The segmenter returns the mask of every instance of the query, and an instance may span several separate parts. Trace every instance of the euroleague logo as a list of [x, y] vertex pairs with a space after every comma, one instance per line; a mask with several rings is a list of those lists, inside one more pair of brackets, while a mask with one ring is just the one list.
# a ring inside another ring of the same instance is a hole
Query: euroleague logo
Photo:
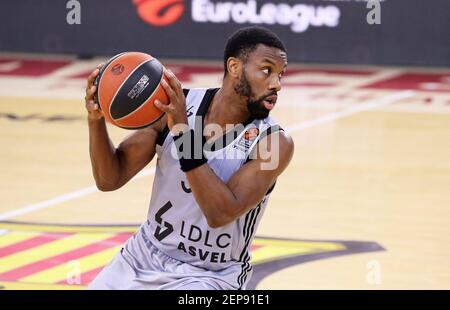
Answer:
[[121, 64], [116, 64], [111, 70], [111, 72], [115, 75], [120, 75], [124, 70], [124, 66]]
[[145, 23], [159, 27], [169, 26], [180, 20], [184, 13], [187, 5], [190, 5], [192, 22], [197, 23], [208, 23], [217, 24], [232, 23], [239, 24], [272, 25], [288, 26], [295, 33], [302, 33], [313, 27], [337, 27], [340, 21], [341, 13], [340, 9], [336, 6], [332, 5], [319, 5], [299, 3], [289, 4], [285, 3], [264, 1], [262, 4], [255, 0], [242, 1], [242, 0], [222, 2], [217, 0], [213, 1], [209, 0], [193, 0], [189, 2], [182, 0], [132, 0], [139, 16]]
[[185, 5], [184, 0], [133, 0], [133, 4], [136, 6], [137, 12], [141, 19], [145, 22], [152, 25], [160, 27], [167, 26], [173, 24], [179, 20], [183, 14], [185, 9]]

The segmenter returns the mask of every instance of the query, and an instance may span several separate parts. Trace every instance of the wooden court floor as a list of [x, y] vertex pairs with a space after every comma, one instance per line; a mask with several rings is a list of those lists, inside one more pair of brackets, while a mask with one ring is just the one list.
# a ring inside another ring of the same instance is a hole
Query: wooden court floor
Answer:
[[[292, 65], [273, 115], [294, 138], [296, 149], [291, 165], [278, 181], [253, 245], [254, 274], [250, 287], [260, 289], [450, 289], [450, 69]], [[71, 58], [0, 54], [0, 199], [0, 287], [7, 289], [83, 289], [112, 257], [146, 217], [153, 178], [154, 162], [119, 191], [99, 193], [94, 187], [88, 152], [88, 136], [83, 99], [85, 74], [103, 59], [79, 60]], [[173, 69], [185, 87], [212, 87], [220, 85], [221, 63], [203, 62], [162, 61]], [[109, 126], [109, 132], [116, 145], [131, 132]]]

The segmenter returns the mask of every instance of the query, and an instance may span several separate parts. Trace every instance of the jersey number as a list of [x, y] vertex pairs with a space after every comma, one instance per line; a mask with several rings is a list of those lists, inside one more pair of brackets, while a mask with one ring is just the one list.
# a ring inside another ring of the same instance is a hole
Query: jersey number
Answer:
[[173, 232], [173, 226], [169, 223], [165, 221], [162, 220], [162, 215], [168, 211], [172, 206], [171, 202], [169, 200], [155, 215], [155, 219], [158, 224], [163, 225], [163, 222], [164, 222], [164, 230], [162, 230], [163, 228], [160, 226], [157, 227], [154, 235], [157, 240], [160, 241], [167, 237], [167, 236]]

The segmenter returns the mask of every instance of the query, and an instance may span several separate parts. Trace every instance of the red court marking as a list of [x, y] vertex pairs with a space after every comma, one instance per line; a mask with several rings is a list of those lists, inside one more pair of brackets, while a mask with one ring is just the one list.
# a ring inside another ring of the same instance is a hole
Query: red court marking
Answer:
[[14, 269], [4, 273], [0, 274], [0, 280], [15, 281], [32, 274], [37, 273], [42, 271], [67, 262], [84, 257], [97, 252], [113, 247], [118, 246], [125, 242], [133, 234], [129, 233], [119, 233], [110, 238], [64, 253], [36, 262]]
[[223, 74], [223, 68], [219, 66], [202, 66], [178, 65], [170, 65], [170, 64], [166, 67], [171, 70], [172, 70], [177, 77], [181, 82], [185, 82], [192, 81], [192, 75], [199, 74]]
[[340, 83], [339, 76], [369, 76], [378, 72], [374, 70], [361, 70], [331, 69], [321, 68], [317, 67], [319, 68], [288, 69], [285, 75], [285, 77], [296, 75], [301, 76], [305, 76], [313, 74], [321, 74], [326, 75], [333, 81], [321, 82], [314, 81], [310, 82], [306, 81], [296, 82], [283, 81], [281, 86], [292, 87], [331, 87], [338, 86]]
[[428, 97], [424, 99], [424, 103], [427, 104], [432, 104], [433, 100], [433, 98], [429, 97]]
[[291, 82], [284, 82], [283, 81], [282, 86], [297, 87], [331, 87], [339, 85], [337, 83], [323, 82], [297, 82], [299, 83]]
[[[102, 269], [103, 271], [104, 266], [102, 266], [86, 272], [81, 274], [80, 277], [80, 285], [86, 285], [90, 284], [101, 271]], [[68, 285], [67, 280], [63, 280], [59, 282], [56, 284]]]
[[260, 248], [265, 247], [264, 245], [256, 245], [252, 244], [251, 247], [251, 251], [254, 251]]
[[0, 258], [33, 248], [67, 237], [72, 234], [66, 233], [62, 233], [60, 234], [44, 234], [34, 237], [19, 242], [5, 247], [0, 247]]
[[318, 68], [291, 69], [293, 70], [288, 69], [287, 71], [287, 75], [296, 74], [300, 73], [303, 74], [313, 74], [317, 73], [320, 74], [341, 75], [360, 76], [369, 76], [374, 74], [378, 72], [377, 70], [364, 70], [342, 69], [331, 69], [316, 67]]
[[412, 73], [403, 73], [388, 79], [382, 80], [360, 87], [366, 89], [385, 89], [406, 90], [406, 89], [437, 92], [450, 92], [450, 74], [434, 74]]
[[44, 76], [50, 74], [59, 69], [71, 63], [71, 61], [63, 61], [41, 60], [21, 60], [10, 58], [0, 58], [0, 67], [9, 63], [15, 62], [19, 62], [19, 67], [13, 69], [9, 71], [0, 70], [0, 76], [10, 76], [33, 77], [37, 77]]
[[[191, 82], [193, 74], [223, 74], [223, 69], [218, 66], [201, 66], [179, 65], [175, 65], [165, 64], [166, 68], [172, 70], [177, 77], [181, 82]], [[69, 78], [76, 79], [86, 79], [92, 71], [86, 71], [75, 75], [69, 76]]]
[[[168, 69], [172, 70], [177, 77], [182, 82], [188, 82], [192, 81], [192, 76], [196, 74], [223, 74], [223, 67], [215, 65], [205, 66], [178, 65], [174, 64], [164, 64]], [[360, 76], [370, 76], [378, 71], [372, 70], [353, 70], [337, 69], [315, 68], [305, 68], [303, 69], [288, 69], [285, 76], [289, 76], [299, 74], [313, 74], [317, 73], [322, 74]], [[303, 83], [285, 83], [289, 86], [329, 86], [331, 83], [310, 83], [307, 82]], [[86, 79], [93, 70], [86, 71], [73, 75], [69, 76], [69, 78], [76, 79]]]

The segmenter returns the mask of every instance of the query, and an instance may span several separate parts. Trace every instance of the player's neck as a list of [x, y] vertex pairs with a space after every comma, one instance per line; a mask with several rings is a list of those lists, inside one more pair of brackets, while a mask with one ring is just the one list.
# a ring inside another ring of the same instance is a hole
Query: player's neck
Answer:
[[205, 124], [215, 123], [224, 128], [228, 124], [240, 124], [245, 123], [249, 119], [250, 115], [247, 109], [246, 103], [244, 98], [236, 94], [232, 87], [226, 87], [225, 85], [220, 89], [218, 90], [214, 97], [206, 115]]

